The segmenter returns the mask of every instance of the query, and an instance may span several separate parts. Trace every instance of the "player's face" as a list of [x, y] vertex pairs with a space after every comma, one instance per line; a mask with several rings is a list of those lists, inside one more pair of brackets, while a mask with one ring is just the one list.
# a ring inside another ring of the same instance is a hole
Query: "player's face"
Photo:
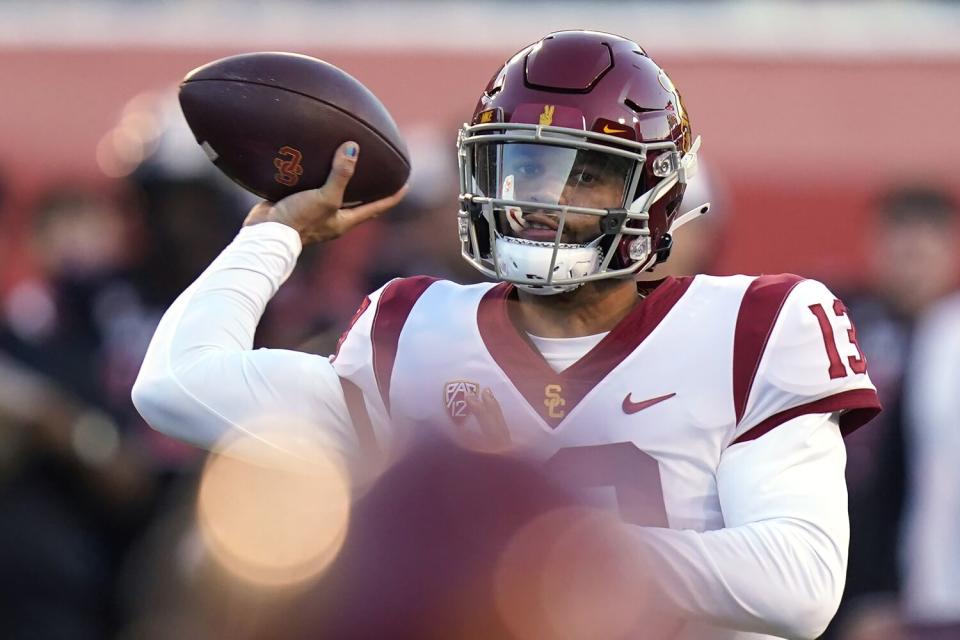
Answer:
[[[506, 144], [503, 148], [500, 197], [523, 201], [556, 205], [576, 206], [601, 209], [621, 207], [632, 161], [605, 153], [536, 144]], [[559, 219], [557, 212], [546, 210], [537, 211], [527, 208], [522, 216], [514, 219], [514, 224], [502, 226], [511, 234], [531, 240], [554, 241]], [[565, 243], [584, 244], [596, 238], [600, 233], [600, 217], [592, 215], [567, 213], [561, 241]]]

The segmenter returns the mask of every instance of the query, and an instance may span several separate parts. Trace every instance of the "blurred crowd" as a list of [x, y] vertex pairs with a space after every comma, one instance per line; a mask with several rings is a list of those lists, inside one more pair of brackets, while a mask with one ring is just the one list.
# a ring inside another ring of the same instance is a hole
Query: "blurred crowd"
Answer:
[[[130, 404], [130, 389], [158, 317], [232, 238], [252, 200], [210, 169], [186, 172], [149, 157], [107, 189], [82, 184], [54, 184], [21, 217], [30, 223], [22, 242], [26, 265], [0, 299], [0, 633], [6, 639], [311, 637], [292, 615], [304, 598], [281, 588], [267, 596], [233, 579], [211, 561], [199, 537], [195, 517], [197, 486], [206, 455], [149, 430]], [[872, 263], [864, 266], [863, 288], [839, 292], [857, 321], [857, 332], [886, 411], [848, 440], [848, 483], [852, 529], [848, 582], [843, 606], [827, 637], [845, 640], [960, 637], [960, 296], [954, 293], [960, 266], [957, 252], [958, 204], [937, 185], [894, 185], [876, 197], [875, 218], [869, 231]], [[354, 558], [360, 577], [349, 575], [350, 564], [324, 579], [336, 585], [309, 611], [340, 611], [341, 617], [326, 618], [332, 628], [369, 619], [360, 596], [378, 588], [381, 601], [406, 606], [400, 583], [388, 582], [411, 568], [398, 560], [437, 553], [436, 572], [417, 567], [425, 579], [423, 597], [442, 600], [464, 573], [484, 565], [490, 542], [509, 524], [468, 515], [452, 507], [411, 533], [411, 522], [424, 522], [417, 506], [443, 500], [435, 493], [439, 476], [449, 490], [462, 484], [472, 498], [469, 515], [511, 499], [520, 515], [564, 500], [544, 487], [520, 505], [510, 478], [525, 478], [530, 471], [469, 453], [421, 453], [427, 458], [399, 467], [392, 484], [380, 484], [356, 515], [343, 557]], [[460, 258], [455, 229], [456, 186], [453, 136], [438, 140], [427, 132], [412, 141], [414, 153], [436, 161], [415, 177], [410, 197], [394, 212], [331, 244], [307, 249], [297, 269], [272, 302], [258, 332], [258, 345], [329, 354], [362, 297], [396, 275], [428, 274], [466, 282], [478, 278]], [[711, 272], [736, 202], [724, 195], [717, 169], [687, 195], [690, 207], [713, 199], [715, 214], [679, 232], [667, 274], [684, 275]], [[504, 637], [494, 616], [466, 622], [449, 617], [460, 637]], [[421, 629], [409, 637], [443, 637], [438, 629]], [[384, 531], [408, 531], [408, 536], [383, 536]]]
[[[165, 139], [127, 175], [108, 184], [55, 183], [37, 197], [24, 213], [0, 202], [0, 225], [8, 252], [15, 247], [19, 260], [0, 302], [0, 637], [67, 639], [174, 637], [228, 637], [189, 615], [195, 603], [183, 601], [176, 557], [180, 543], [188, 545], [196, 484], [205, 453], [153, 432], [141, 419], [130, 402], [130, 390], [155, 327], [162, 313], [234, 236], [254, 198], [217, 173], [204, 158], [184, 125], [164, 132]], [[418, 174], [416, 192], [390, 216], [367, 225], [345, 239], [305, 251], [295, 274], [275, 298], [258, 330], [258, 345], [330, 354], [362, 297], [394, 277], [424, 273], [463, 280], [473, 278], [458, 255], [454, 210], [456, 199], [454, 144], [444, 139], [448, 175]], [[171, 157], [164, 147], [179, 148], [182, 136], [189, 136], [189, 149], [203, 159]], [[14, 240], [15, 221], [26, 221], [26, 229]], [[432, 138], [421, 142], [433, 153]], [[169, 597], [177, 604], [161, 605]]]

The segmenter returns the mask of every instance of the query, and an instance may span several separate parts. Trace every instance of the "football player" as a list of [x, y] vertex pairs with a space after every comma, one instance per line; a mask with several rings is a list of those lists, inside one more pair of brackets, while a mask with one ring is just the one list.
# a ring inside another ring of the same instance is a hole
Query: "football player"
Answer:
[[695, 172], [698, 145], [679, 93], [666, 73], [633, 41], [600, 32], [555, 32], [513, 55], [492, 78], [459, 136], [460, 190], [459, 234], [464, 258], [495, 282], [466, 286], [426, 277], [398, 279], [369, 294], [330, 359], [290, 351], [252, 350], [254, 332], [265, 306], [292, 271], [303, 244], [332, 239], [396, 204], [403, 194], [352, 209], [339, 208], [361, 148], [345, 142], [325, 187], [254, 207], [237, 238], [164, 314], [133, 392], [134, 403], [154, 428], [205, 447], [264, 416], [297, 415], [316, 424], [331, 444], [351, 456], [380, 456], [419, 428], [483, 434], [545, 461], [550, 469], [616, 496], [619, 511], [658, 579], [657, 602], [687, 620], [677, 638], [736, 638], [744, 632], [794, 638], [816, 638], [834, 614], [843, 588], [848, 541], [843, 438], [880, 410], [846, 307], [821, 283], [791, 275], [658, 278], [655, 267], [669, 258], [672, 230], [707, 210], [677, 211], [686, 185]]

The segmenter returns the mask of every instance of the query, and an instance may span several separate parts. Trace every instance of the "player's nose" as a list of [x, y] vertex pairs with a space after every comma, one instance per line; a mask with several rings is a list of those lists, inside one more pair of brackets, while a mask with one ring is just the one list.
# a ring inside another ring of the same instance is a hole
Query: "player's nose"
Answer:
[[528, 185], [527, 200], [540, 203], [549, 204], [557, 204], [562, 196], [566, 188], [566, 181], [558, 178], [546, 176], [543, 176]]
[[579, 202], [576, 196], [577, 189], [575, 185], [568, 181], [561, 186], [560, 193], [557, 200], [558, 204], [565, 206], [576, 206]]

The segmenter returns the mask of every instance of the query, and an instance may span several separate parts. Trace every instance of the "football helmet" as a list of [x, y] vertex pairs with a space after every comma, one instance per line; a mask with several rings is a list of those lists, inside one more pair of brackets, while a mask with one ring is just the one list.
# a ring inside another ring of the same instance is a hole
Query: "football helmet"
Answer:
[[677, 217], [685, 186], [695, 173], [699, 138], [694, 140], [681, 97], [665, 72], [634, 42], [615, 35], [589, 31], [561, 31], [549, 35], [512, 56], [493, 77], [479, 99], [471, 121], [459, 131], [460, 205], [458, 225], [463, 257], [486, 276], [513, 283], [535, 294], [552, 294], [572, 290], [586, 282], [605, 278], [628, 277], [667, 259], [672, 229], [706, 212], [707, 204]]

